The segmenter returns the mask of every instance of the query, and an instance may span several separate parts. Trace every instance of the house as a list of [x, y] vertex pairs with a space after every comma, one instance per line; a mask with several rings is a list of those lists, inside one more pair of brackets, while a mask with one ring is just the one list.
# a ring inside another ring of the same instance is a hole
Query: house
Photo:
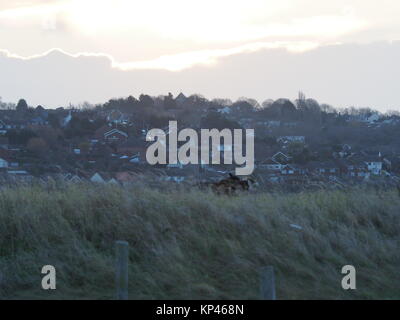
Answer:
[[276, 172], [278, 173], [269, 174], [266, 176], [266, 180], [273, 183], [277, 183], [281, 181], [281, 178], [280, 173]]
[[175, 100], [177, 106], [181, 106], [185, 104], [184, 103], [187, 101], [187, 97], [181, 92], [175, 99]]
[[292, 128], [297, 126], [300, 124], [297, 122], [285, 122], [281, 124], [285, 127], [290, 127]]
[[9, 163], [6, 159], [0, 158], [0, 168], [7, 168], [9, 167]]
[[22, 129], [26, 128], [27, 124], [28, 123], [22, 120], [10, 119], [5, 120], [4, 118], [3, 123], [4, 124], [2, 130], [7, 132], [7, 130], [12, 129]]
[[181, 176], [165, 176], [167, 177], [162, 177], [161, 180], [169, 182], [173, 182], [180, 183], [184, 181], [185, 179], [185, 177]]
[[368, 178], [370, 175], [370, 173], [367, 166], [363, 164], [361, 164], [359, 165], [349, 166], [348, 169], [348, 174], [350, 177], [359, 178]]
[[295, 167], [292, 165], [284, 165], [281, 170], [281, 174], [284, 175], [294, 175], [296, 170], [295, 171]]
[[128, 134], [118, 129], [115, 128], [105, 133], [104, 134], [104, 140], [108, 142], [119, 142], [124, 141], [128, 138]]
[[269, 121], [264, 121], [262, 124], [267, 127], [270, 128], [276, 128], [280, 126], [281, 125], [281, 121], [271, 120]]
[[36, 116], [38, 117], [33, 118], [28, 121], [28, 125], [29, 124], [33, 126], [43, 126], [48, 125], [48, 121], [42, 117], [40, 116]]
[[303, 136], [282, 136], [277, 138], [277, 142], [285, 144], [295, 142], [305, 143], [305, 137]]
[[353, 159], [348, 159], [344, 160], [340, 160], [339, 162], [339, 166], [341, 167], [341, 172], [349, 177], [354, 178], [364, 178], [369, 177], [370, 173], [366, 164], [361, 161]]
[[98, 183], [106, 183], [106, 181], [102, 176], [102, 175], [96, 172], [90, 179], [91, 182]]
[[340, 166], [334, 162], [332, 161], [328, 161], [324, 162], [316, 163], [314, 172], [317, 174], [329, 176], [339, 175], [340, 173]]
[[140, 154], [135, 154], [137, 155], [132, 156], [129, 160], [130, 163], [133, 163], [137, 164], [141, 162], [141, 159]]
[[80, 183], [85, 181], [85, 179], [84, 179], [78, 175], [74, 174], [76, 175], [71, 175], [73, 176], [69, 177], [68, 182], [73, 183]]
[[272, 160], [280, 163], [285, 164], [289, 163], [291, 159], [291, 157], [282, 152], [278, 152], [271, 157]]
[[7, 170], [7, 172], [8, 176], [13, 178], [14, 179], [18, 179], [18, 181], [30, 181], [34, 178], [25, 170]]
[[378, 121], [379, 121], [380, 117], [379, 113], [373, 113], [363, 119], [362, 120], [362, 121], [367, 123], [372, 124]]
[[71, 183], [79, 183], [85, 181], [79, 175], [70, 173], [65, 173], [67, 174], [62, 174], [61, 177], [63, 181]]
[[112, 128], [111, 126], [106, 125], [97, 130], [95, 134], [95, 137], [93, 137], [92, 141], [102, 141], [110, 143], [114, 142], [118, 142], [121, 143], [127, 140], [129, 135], [125, 132], [116, 128]]
[[223, 107], [225, 108], [221, 108], [217, 110], [218, 113], [225, 114], [230, 114], [232, 109], [229, 107]]
[[100, 173], [96, 172], [95, 175], [94, 173], [90, 179], [91, 182], [95, 183], [106, 184], [104, 183], [114, 184], [118, 184], [118, 183], [117, 179], [110, 174], [108, 173]]
[[147, 147], [149, 143], [144, 139], [132, 137], [130, 137], [125, 141], [123, 142], [118, 144], [117, 149], [118, 154], [126, 156], [126, 160], [127, 159], [132, 163], [139, 163], [144, 162], [146, 161], [146, 157]]
[[334, 151], [332, 154], [334, 158], [339, 158], [341, 159], [346, 158], [352, 155], [351, 149], [352, 149], [350, 145], [346, 144], [344, 144], [340, 146], [340, 150], [339, 148], [335, 153]]
[[182, 163], [178, 162], [176, 164], [170, 163], [172, 164], [167, 164], [167, 168], [176, 168], [183, 169], [184, 167], [184, 165]]
[[383, 167], [385, 170], [392, 171], [396, 172], [400, 170], [400, 156], [392, 155], [394, 156], [385, 156], [383, 159]]
[[369, 172], [370, 172], [375, 175], [380, 175], [382, 170], [383, 164], [382, 159], [379, 157], [370, 157], [364, 161], [367, 166]]
[[382, 172], [384, 160], [384, 158], [382, 158], [380, 153], [376, 156], [377, 155], [372, 155], [366, 152], [363, 151], [359, 154], [353, 154], [349, 157], [346, 159], [349, 161], [349, 165], [347, 165], [351, 168], [354, 167], [358, 167], [360, 170], [360, 172], [363, 172], [365, 168], [370, 173], [374, 175], [380, 175]]
[[129, 121], [129, 116], [126, 115], [121, 112], [122, 111], [116, 110], [112, 110], [107, 116], [107, 120], [109, 123], [116, 124], [127, 124]]
[[264, 168], [268, 170], [275, 171], [280, 171], [284, 166], [284, 164], [282, 164], [270, 158], [271, 159], [269, 159], [265, 161], [260, 163], [259, 167]]
[[381, 116], [378, 112], [370, 112], [366, 114], [357, 115], [353, 115], [349, 117], [348, 121], [362, 122], [368, 124], [373, 124], [380, 120]]
[[117, 179], [113, 177], [111, 178], [107, 181], [107, 183], [112, 184], [118, 184], [120, 183], [116, 180]]

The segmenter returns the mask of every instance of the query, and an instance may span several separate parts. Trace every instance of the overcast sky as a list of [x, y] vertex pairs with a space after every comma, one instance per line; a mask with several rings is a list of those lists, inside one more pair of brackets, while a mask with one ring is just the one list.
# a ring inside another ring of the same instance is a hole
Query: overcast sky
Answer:
[[399, 44], [395, 41], [400, 40], [400, 0], [249, 0], [245, 1], [227, 0], [140, 0], [0, 0], [0, 95], [4, 101], [13, 101], [23, 96], [32, 105], [40, 104], [52, 107], [87, 101], [95, 103], [114, 97], [145, 92], [157, 95], [170, 92], [200, 93], [209, 98], [220, 97], [235, 99], [246, 96], [260, 100], [283, 97], [294, 98], [301, 89], [309, 96], [338, 107], [355, 106], [370, 106], [381, 110], [400, 109], [399, 95], [396, 86], [399, 76]]

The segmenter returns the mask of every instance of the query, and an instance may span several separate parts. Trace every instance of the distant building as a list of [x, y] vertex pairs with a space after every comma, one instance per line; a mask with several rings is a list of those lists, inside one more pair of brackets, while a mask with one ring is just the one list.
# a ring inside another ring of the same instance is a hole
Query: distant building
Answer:
[[280, 136], [282, 137], [278, 137], [277, 140], [278, 143], [281, 143], [285, 144], [293, 142], [298, 142], [305, 143], [305, 137], [303, 136]]
[[129, 121], [129, 117], [118, 110], [112, 110], [107, 116], [107, 121], [113, 124], [127, 124]]
[[124, 141], [128, 138], [128, 134], [120, 130], [116, 129], [113, 129], [105, 133], [104, 134], [104, 140], [108, 141], [109, 142], [119, 142]]
[[72, 119], [72, 114], [70, 110], [68, 114], [68, 115], [62, 119], [62, 127], [64, 127], [68, 126], [68, 125]]
[[222, 114], [227, 114], [231, 113], [231, 108], [229, 107], [226, 107], [219, 109], [216, 111]]
[[0, 168], [7, 168], [9, 167], [9, 163], [6, 159], [0, 158]]
[[128, 138], [128, 134], [125, 132], [116, 128], [112, 128], [109, 126], [104, 126], [99, 129], [96, 132], [94, 139], [91, 140], [94, 141], [102, 141], [110, 143], [115, 142], [121, 142], [119, 143], [125, 142]]
[[264, 168], [271, 171], [280, 171], [284, 166], [284, 165], [270, 158], [270, 159], [267, 160], [261, 163], [260, 163], [259, 167]]
[[368, 169], [372, 174], [376, 175], [380, 175], [382, 170], [383, 164], [382, 160], [379, 158], [374, 158], [376, 159], [371, 158], [367, 160], [366, 159], [365, 164], [366, 164]]
[[185, 104], [184, 103], [187, 101], [187, 97], [181, 92], [175, 99], [175, 100], [177, 106], [181, 106]]
[[282, 152], [278, 152], [271, 157], [272, 160], [282, 164], [288, 164], [291, 159], [291, 157]]

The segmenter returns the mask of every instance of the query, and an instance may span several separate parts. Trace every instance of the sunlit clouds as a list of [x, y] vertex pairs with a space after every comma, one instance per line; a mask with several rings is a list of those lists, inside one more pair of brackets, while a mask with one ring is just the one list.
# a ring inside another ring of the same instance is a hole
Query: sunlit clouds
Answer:
[[237, 54], [254, 52], [261, 49], [271, 49], [284, 48], [292, 52], [300, 52], [313, 49], [319, 46], [315, 43], [309, 42], [294, 42], [288, 43], [282, 42], [264, 43], [253, 43], [241, 46], [235, 48], [215, 50], [210, 50], [187, 52], [179, 54], [162, 56], [156, 59], [152, 60], [123, 63], [113, 63], [114, 67], [124, 70], [145, 69], [165, 69], [171, 71], [179, 71], [196, 65], [211, 66], [217, 63], [219, 58], [221, 58]]
[[400, 4], [394, 0], [362, 0], [339, 1], [283, 0], [279, 1], [263, 0], [238, 1], [234, 0], [205, 0], [201, 1], [189, 0], [113, 0], [89, 0], [13, 1], [0, 1], [0, 24], [1, 48], [24, 57], [42, 53], [57, 47], [73, 54], [84, 52], [101, 53], [112, 57], [114, 66], [126, 70], [137, 68], [160, 68], [170, 70], [179, 70], [199, 64], [212, 65], [217, 63], [217, 58], [246, 51], [271, 47], [285, 47], [291, 50], [295, 47], [311, 49], [316, 46], [349, 41], [358, 37], [366, 42], [370, 33], [371, 41], [382, 40], [396, 40], [400, 35], [400, 25], [396, 19]]

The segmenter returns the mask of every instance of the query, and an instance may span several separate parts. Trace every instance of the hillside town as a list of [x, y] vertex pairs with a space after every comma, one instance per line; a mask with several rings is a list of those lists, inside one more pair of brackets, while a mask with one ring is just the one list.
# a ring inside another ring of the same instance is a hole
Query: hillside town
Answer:
[[[77, 107], [50, 109], [42, 106], [32, 107], [22, 98], [16, 105], [0, 102], [0, 178], [3, 183], [18, 181], [41, 181], [58, 180], [74, 183], [82, 182], [128, 184], [150, 175], [160, 180], [172, 182], [218, 180], [232, 171], [232, 165], [149, 165], [146, 160], [146, 151], [149, 145], [145, 135], [152, 128], [168, 129], [168, 121], [176, 120], [181, 128], [189, 127], [197, 130], [204, 128], [255, 129], [255, 168], [254, 176], [266, 183], [277, 184], [306, 184], [320, 181], [339, 184], [360, 183], [373, 180], [396, 183], [400, 182], [400, 144], [397, 138], [400, 132], [400, 115], [395, 112], [383, 114], [366, 108], [337, 110], [327, 104], [319, 104], [315, 99], [306, 99], [302, 92], [294, 102], [287, 99], [268, 100], [260, 104], [254, 100], [244, 98], [234, 102], [221, 99], [208, 100], [199, 95], [185, 96], [182, 92], [175, 98], [171, 93], [165, 96], [153, 97], [143, 94], [137, 99], [131, 96], [123, 99], [113, 99], [102, 105], [91, 105], [87, 103]], [[221, 145], [220, 151], [231, 146]]]

